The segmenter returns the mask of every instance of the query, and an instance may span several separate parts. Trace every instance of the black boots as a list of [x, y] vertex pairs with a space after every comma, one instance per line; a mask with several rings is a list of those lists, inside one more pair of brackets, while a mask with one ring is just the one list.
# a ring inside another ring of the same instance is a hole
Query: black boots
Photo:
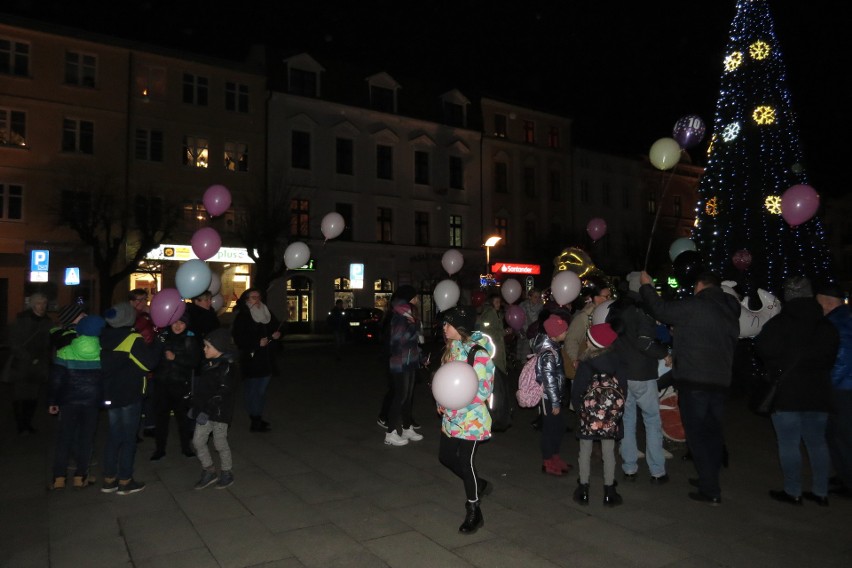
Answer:
[[589, 483], [580, 483], [578, 479], [578, 486], [575, 490], [573, 496], [573, 500], [577, 503], [585, 506], [589, 504]]
[[473, 502], [468, 501], [466, 504], [466, 515], [464, 521], [459, 528], [459, 532], [465, 534], [474, 534], [480, 527], [484, 525], [484, 520], [479, 505], [479, 501]]
[[604, 485], [604, 496], [603, 505], [610, 507], [614, 507], [622, 504], [623, 500], [621, 496], [617, 493], [615, 484], [611, 485]]
[[269, 423], [265, 421], [259, 416], [250, 416], [251, 421], [250, 432], [267, 432], [270, 430]]

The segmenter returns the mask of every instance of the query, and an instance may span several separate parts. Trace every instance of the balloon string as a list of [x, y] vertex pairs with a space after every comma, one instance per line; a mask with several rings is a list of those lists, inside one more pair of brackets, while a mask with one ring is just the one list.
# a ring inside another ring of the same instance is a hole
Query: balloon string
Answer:
[[664, 200], [674, 173], [672, 169], [664, 185], [663, 180], [666, 174], [661, 172], [660, 183], [662, 189], [659, 203], [656, 208], [655, 215], [650, 234], [643, 267], [643, 271], [647, 271], [654, 235], [656, 230], [663, 206]]

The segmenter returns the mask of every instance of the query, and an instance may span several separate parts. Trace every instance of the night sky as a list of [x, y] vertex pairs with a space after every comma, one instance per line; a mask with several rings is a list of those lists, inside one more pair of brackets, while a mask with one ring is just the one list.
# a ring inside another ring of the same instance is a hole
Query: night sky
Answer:
[[[38, 16], [103, 32], [224, 56], [241, 56], [250, 43], [267, 43], [312, 54], [322, 63], [324, 57], [358, 61], [389, 72], [405, 86], [404, 77], [432, 78], [440, 89], [467, 87], [575, 119], [574, 141], [578, 146], [630, 155], [643, 155], [658, 138], [669, 135], [678, 117], [696, 113], [712, 125], [727, 34], [735, 12], [735, 0], [670, 0], [632, 2], [532, 0], [376, 1], [239, 2], [222, 11], [217, 3], [206, 4], [181, 0], [128, 3], [98, 0], [59, 2], [10, 0], [3, 11]], [[849, 72], [852, 67], [847, 27], [850, 11], [845, 2], [769, 0], [787, 70], [793, 106], [799, 116], [802, 143], [812, 185], [821, 193], [836, 195], [847, 193], [846, 156], [852, 120]], [[703, 157], [698, 153], [692, 156], [700, 164]]]

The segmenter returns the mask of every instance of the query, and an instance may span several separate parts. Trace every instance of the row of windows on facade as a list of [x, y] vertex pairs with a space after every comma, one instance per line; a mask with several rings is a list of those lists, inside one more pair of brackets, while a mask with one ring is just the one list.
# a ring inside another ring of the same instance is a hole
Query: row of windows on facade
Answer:
[[[98, 72], [98, 55], [69, 51], [65, 52], [63, 82], [67, 85], [93, 88], [97, 86]], [[26, 77], [30, 77], [30, 43], [0, 37], [0, 74]], [[166, 94], [167, 75], [166, 68], [139, 64], [136, 76], [136, 93], [143, 97], [164, 98]], [[184, 103], [200, 106], [208, 106], [210, 82], [209, 77], [188, 73], [182, 73], [182, 99]], [[225, 81], [224, 86], [224, 110], [249, 113], [249, 86], [233, 81]]]
[[[502, 138], [508, 138], [509, 132], [508, 130], [509, 116], [502, 113], [495, 113], [493, 116], [493, 122], [494, 126], [493, 133], [495, 137]], [[524, 143], [531, 144], [536, 144], [536, 124], [534, 120], [522, 120], [522, 139]], [[554, 149], [560, 148], [560, 127], [552, 126], [548, 128], [547, 137], [547, 147]]]

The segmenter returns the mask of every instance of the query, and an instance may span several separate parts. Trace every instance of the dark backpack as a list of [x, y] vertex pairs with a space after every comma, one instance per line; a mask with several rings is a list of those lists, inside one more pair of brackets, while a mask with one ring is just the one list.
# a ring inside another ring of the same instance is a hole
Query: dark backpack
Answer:
[[582, 406], [579, 410], [580, 426], [580, 435], [598, 438], [615, 438], [624, 412], [625, 398], [624, 394], [619, 388], [617, 380], [611, 375], [602, 372], [594, 374], [582, 399]]

